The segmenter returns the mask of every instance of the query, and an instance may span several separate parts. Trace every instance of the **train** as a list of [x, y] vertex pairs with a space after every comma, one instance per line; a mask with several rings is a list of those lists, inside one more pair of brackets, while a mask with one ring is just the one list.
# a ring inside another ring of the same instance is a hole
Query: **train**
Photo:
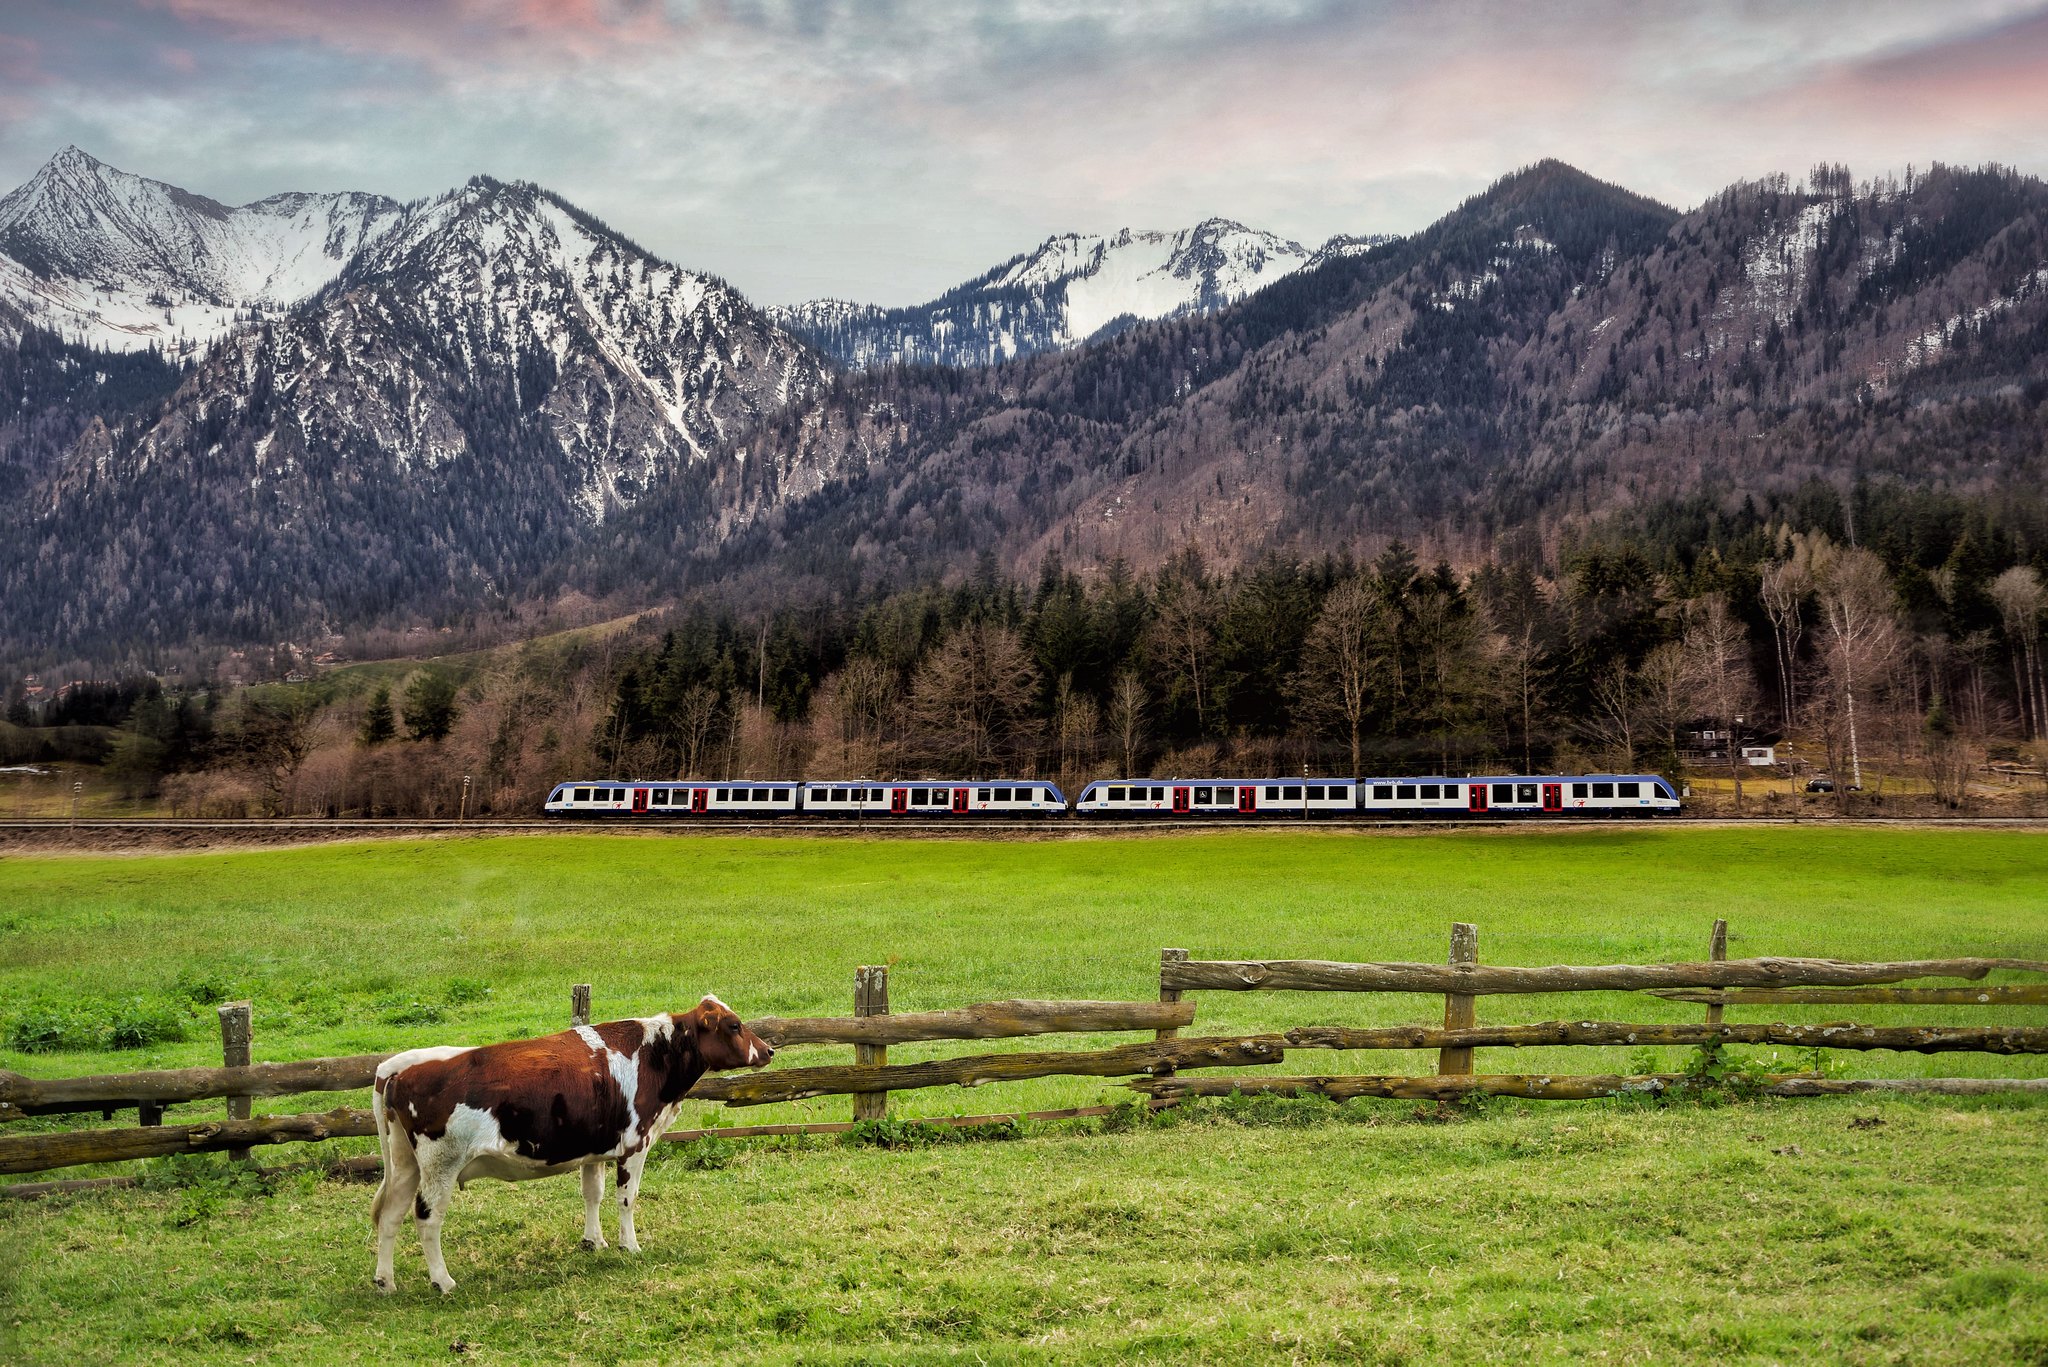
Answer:
[[573, 780], [556, 785], [543, 805], [548, 817], [709, 822], [808, 815], [851, 820], [1021, 818], [1273, 819], [1670, 816], [1679, 813], [1681, 800], [1668, 781], [1655, 774], [1583, 774], [1321, 778], [1127, 778], [1090, 781], [1071, 802], [1056, 784], [1040, 779], [910, 780]]

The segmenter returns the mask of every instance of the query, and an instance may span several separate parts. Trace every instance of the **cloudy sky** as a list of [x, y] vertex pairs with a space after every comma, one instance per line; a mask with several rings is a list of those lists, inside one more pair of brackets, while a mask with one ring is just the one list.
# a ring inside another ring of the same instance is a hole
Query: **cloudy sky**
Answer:
[[722, 274], [764, 303], [833, 295], [888, 304], [920, 301], [1057, 231], [1182, 225], [1217, 214], [1313, 243], [1333, 233], [1413, 230], [1512, 168], [1551, 155], [1681, 207], [1734, 180], [1842, 160], [1860, 176], [1913, 164], [1996, 160], [2048, 174], [2048, 4], [2041, 0], [1813, 0], [1809, 3], [1619, 0], [1512, 4], [1278, 0], [5, 0], [0, 5], [0, 187], [21, 183], [61, 145], [232, 203], [287, 189], [368, 189], [407, 199], [444, 190], [477, 172], [543, 182], [670, 259]]

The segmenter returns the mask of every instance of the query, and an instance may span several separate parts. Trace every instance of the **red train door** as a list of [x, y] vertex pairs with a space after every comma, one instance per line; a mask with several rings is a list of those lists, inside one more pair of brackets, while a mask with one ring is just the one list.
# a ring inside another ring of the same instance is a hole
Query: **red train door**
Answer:
[[694, 814], [705, 814], [708, 808], [708, 792], [706, 788], [699, 787], [691, 790], [690, 811]]
[[956, 814], [965, 814], [968, 810], [968, 804], [969, 790], [965, 788], [954, 788], [952, 792], [952, 800], [951, 811]]
[[644, 787], [637, 787], [633, 789], [632, 811], [636, 814], [644, 814], [648, 811], [650, 790]]
[[1485, 813], [1488, 809], [1488, 792], [1487, 785], [1475, 783], [1469, 786], [1468, 799], [1468, 811], [1475, 813]]
[[895, 814], [904, 814], [907, 810], [907, 790], [902, 788], [894, 788], [892, 792], [890, 811]]
[[1240, 786], [1237, 790], [1237, 812], [1244, 814], [1252, 814], [1255, 810], [1256, 788], [1251, 786]]
[[1563, 785], [1559, 783], [1547, 783], [1542, 786], [1542, 809], [1546, 812], [1554, 813], [1562, 811], [1562, 801]]
[[1190, 788], [1182, 786], [1176, 786], [1173, 790], [1172, 811], [1177, 814], [1187, 814], [1190, 810]]

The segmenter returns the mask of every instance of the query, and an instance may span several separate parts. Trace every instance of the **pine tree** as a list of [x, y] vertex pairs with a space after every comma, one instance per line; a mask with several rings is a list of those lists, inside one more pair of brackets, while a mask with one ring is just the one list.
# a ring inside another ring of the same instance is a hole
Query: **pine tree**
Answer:
[[447, 675], [432, 669], [416, 673], [406, 687], [404, 698], [404, 720], [411, 738], [417, 741], [438, 741], [446, 738], [461, 713], [456, 701], [456, 684]]
[[372, 696], [358, 733], [358, 743], [367, 748], [391, 741], [396, 736], [396, 722], [388, 685], [378, 687]]

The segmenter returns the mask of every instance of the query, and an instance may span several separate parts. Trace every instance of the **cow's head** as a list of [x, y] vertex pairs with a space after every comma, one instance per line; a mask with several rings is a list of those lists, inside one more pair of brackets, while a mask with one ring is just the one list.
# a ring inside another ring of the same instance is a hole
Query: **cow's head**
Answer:
[[774, 1049], [745, 1026], [734, 1012], [715, 996], [706, 995], [693, 1010], [677, 1018], [680, 1031], [695, 1050], [700, 1063], [708, 1071], [763, 1066], [773, 1058]]

